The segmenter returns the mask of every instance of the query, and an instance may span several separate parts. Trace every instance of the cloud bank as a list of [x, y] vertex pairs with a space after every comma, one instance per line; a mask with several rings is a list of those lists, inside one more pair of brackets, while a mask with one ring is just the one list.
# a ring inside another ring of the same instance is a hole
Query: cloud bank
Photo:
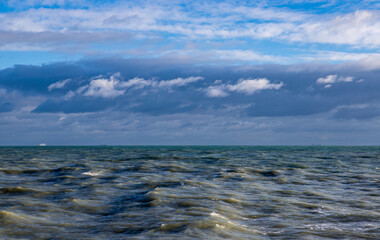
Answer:
[[[0, 71], [0, 130], [9, 137], [0, 139], [0, 144], [37, 144], [41, 142], [55, 144], [236, 144], [376, 144], [380, 125], [379, 70], [368, 70], [359, 64], [323, 65], [307, 65], [303, 64], [287, 65], [223, 66], [205, 65], [201, 66], [188, 63], [176, 63], [169, 59], [149, 60], [110, 58], [94, 60], [84, 60], [75, 62], [47, 64], [40, 66], [32, 66], [20, 65]], [[324, 87], [331, 84], [335, 87]]]

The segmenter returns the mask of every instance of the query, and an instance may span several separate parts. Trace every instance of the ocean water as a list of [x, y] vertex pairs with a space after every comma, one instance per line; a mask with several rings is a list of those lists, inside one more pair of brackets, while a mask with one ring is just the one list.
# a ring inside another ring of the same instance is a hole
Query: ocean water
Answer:
[[220, 146], [108, 147], [0, 147], [0, 239], [380, 239], [380, 147], [261, 147], [239, 146], [230, 147]]

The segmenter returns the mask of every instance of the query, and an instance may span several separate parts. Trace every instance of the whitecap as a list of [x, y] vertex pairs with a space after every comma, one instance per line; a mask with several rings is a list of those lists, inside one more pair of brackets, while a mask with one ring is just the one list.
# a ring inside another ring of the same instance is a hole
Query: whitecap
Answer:
[[101, 171], [97, 172], [93, 172], [90, 171], [82, 173], [82, 175], [93, 176], [99, 176], [102, 172]]

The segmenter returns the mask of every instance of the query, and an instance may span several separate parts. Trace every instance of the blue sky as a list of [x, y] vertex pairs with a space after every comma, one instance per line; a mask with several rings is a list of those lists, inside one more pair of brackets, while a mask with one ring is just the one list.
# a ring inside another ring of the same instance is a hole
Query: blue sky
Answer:
[[334, 144], [379, 145], [380, 138], [380, 0], [351, 1], [328, 0], [262, 1], [136, 1], [10, 0], [0, 2], [0, 121], [0, 145], [34, 145], [44, 141], [49, 145], [104, 144]]

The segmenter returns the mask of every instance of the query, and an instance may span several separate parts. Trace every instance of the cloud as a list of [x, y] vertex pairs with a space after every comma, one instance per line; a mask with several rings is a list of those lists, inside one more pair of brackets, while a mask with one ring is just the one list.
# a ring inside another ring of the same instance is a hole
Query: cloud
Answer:
[[7, 2], [8, 6], [18, 8], [25, 7], [44, 6], [49, 6], [47, 7], [56, 6], [61, 6], [70, 5], [83, 4], [87, 1], [83, 0], [28, 0], [24, 1], [12, 0], [8, 0]]
[[[379, 70], [364, 70], [357, 66], [340, 64], [249, 65], [226, 65], [220, 66], [177, 62], [172, 59], [136, 59], [106, 58], [102, 59], [88, 59], [67, 63], [58, 63], [35, 66], [18, 65], [0, 71], [0, 132], [6, 137], [0, 138], [0, 144], [30, 144], [43, 142], [61, 144], [209, 144], [339, 144], [352, 143], [351, 138], [358, 144], [375, 144], [379, 137], [379, 122], [380, 84], [378, 80]], [[70, 77], [71, 81], [65, 84], [64, 88], [47, 91], [49, 86]], [[328, 79], [328, 75], [337, 76], [323, 82], [335, 82], [319, 84], [315, 81], [320, 78]], [[352, 83], [336, 82], [341, 78], [346, 82], [348, 77], [354, 78]], [[340, 84], [339, 88], [322, 88], [329, 84]], [[357, 79], [366, 79], [359, 84]], [[84, 94], [93, 91], [89, 96]], [[298, 71], [290, 71], [291, 67]]]
[[246, 61], [250, 61], [269, 62], [284, 62], [289, 59], [283, 57], [268, 55], [261, 54], [254, 51], [248, 50], [214, 50], [216, 51], [211, 51], [212, 54], [214, 52], [216, 57], [223, 60], [229, 60]]
[[0, 114], [2, 113], [17, 112], [28, 113], [44, 101], [45, 101], [45, 97], [34, 94], [25, 94], [22, 92], [16, 90], [4, 89], [0, 88]]
[[44, 31], [16, 30], [5, 30], [0, 28], [0, 50], [7, 51], [49, 51], [56, 50], [54, 51], [73, 52], [88, 51], [90, 47], [89, 45], [96, 43], [104, 43], [127, 42], [131, 41], [132, 37], [132, 34], [124, 32], [117, 32], [106, 30], [95, 32], [91, 30], [83, 31], [57, 31], [53, 29]]
[[146, 80], [142, 78], [138, 78], [136, 77], [120, 84], [120, 86], [125, 87], [132, 87], [137, 89], [149, 86], [155, 88], [163, 88], [178, 87], [187, 85], [204, 79], [204, 77], [196, 76], [198, 77], [190, 76], [192, 77], [182, 78], [177, 78], [169, 80], [164, 80], [158, 81], [153, 79], [149, 80]]
[[154, 81], [150, 80], [145, 80], [144, 78], [140, 78], [136, 77], [132, 79], [131, 79], [126, 82], [123, 82], [121, 85], [124, 87], [132, 87], [136, 89], [142, 88], [147, 86], [151, 86], [152, 85]]
[[[168, 115], [150, 115], [117, 111], [106, 110], [88, 113], [54, 114], [50, 113], [39, 113], [29, 114], [14, 112], [0, 115], [0, 131], [5, 137], [0, 137], [0, 145], [36, 145], [42, 142], [52, 145], [100, 145], [141, 145], [154, 144], [158, 145], [167, 144], [175, 145], [182, 144], [192, 144], [257, 145], [283, 145], [296, 144], [300, 145], [317, 144], [329, 145], [356, 144], [376, 144], [379, 138], [380, 129], [378, 119], [374, 118], [365, 120], [365, 124], [360, 120], [355, 119], [342, 121], [342, 119], [329, 118], [329, 115], [319, 114], [310, 116], [284, 117], [243, 117], [225, 113], [213, 114], [180, 113]], [[63, 115], [65, 119], [61, 120]]]
[[249, 107], [243, 111], [247, 115], [253, 117], [270, 117], [297, 116], [304, 116], [325, 113], [331, 110], [338, 102], [329, 102], [329, 98], [319, 98], [318, 96], [312, 95], [311, 96], [305, 93], [297, 93], [290, 94], [285, 91], [280, 92], [271, 92], [257, 96], [253, 100], [253, 104]]
[[329, 75], [324, 78], [320, 78], [316, 80], [318, 81], [315, 81], [319, 84], [324, 84], [335, 83], [337, 79], [337, 75]]
[[[199, 65], [183, 62], [176, 62], [172, 59], [133, 59], [110, 58], [106, 59], [89, 59], [67, 63], [46, 64], [39, 66], [30, 66], [20, 65], [0, 71], [0, 87], [8, 93], [0, 99], [1, 103], [11, 103], [2, 108], [18, 112], [22, 109], [35, 109], [35, 113], [49, 112], [82, 113], [108, 110], [153, 115], [163, 115], [181, 113], [198, 114], [232, 114], [244, 116], [255, 117], [303, 116], [314, 114], [327, 113], [338, 106], [345, 105], [363, 104], [379, 100], [378, 70], [364, 70], [358, 66], [340, 64], [330, 65], [317, 64], [269, 65], [249, 65], [245, 66], [225, 65], [221, 66], [209, 65]], [[61, 89], [48, 90], [49, 86], [68, 78], [72, 79]], [[330, 84], [340, 84], [339, 88], [323, 88]], [[18, 92], [17, 96], [10, 96], [11, 92]], [[34, 97], [33, 104], [29, 104], [30, 97]], [[315, 83], [320, 78], [325, 80], [320, 83]], [[236, 106], [250, 106], [243, 109]]]
[[229, 95], [224, 89], [226, 87], [222, 86], [211, 86], [206, 89], [206, 95], [209, 97], [225, 97]]
[[54, 89], [59, 89], [64, 88], [64, 87], [67, 83], [71, 81], [71, 79], [67, 79], [65, 80], [59, 81], [49, 85], [48, 88], [49, 92], [50, 91]]
[[375, 118], [380, 116], [380, 108], [378, 104], [358, 104], [354, 105], [348, 105], [338, 106], [337, 108], [333, 110], [334, 113], [333, 118], [340, 119], [338, 120], [345, 119], [367, 120], [370, 119]]
[[275, 84], [270, 83], [268, 79], [264, 78], [259, 78], [261, 79], [240, 79], [237, 84], [233, 85], [226, 85], [227, 89], [230, 91], [234, 91], [244, 93], [249, 95], [261, 90], [269, 89], [273, 89], [277, 90], [283, 86], [283, 83]]
[[332, 84], [339, 82], [353, 82], [354, 80], [355, 79], [351, 76], [339, 76], [339, 77], [336, 75], [328, 75], [328, 76], [320, 78], [317, 79], [316, 83], [319, 84], [325, 85], [325, 88], [328, 88], [332, 86]]
[[[36, 94], [36, 92], [47, 94], [51, 94], [48, 90], [49, 85], [50, 85], [63, 80], [61, 79], [73, 79], [66, 86], [77, 87], [81, 78], [89, 78], [100, 74], [99, 69], [93, 66], [86, 69], [85, 65], [72, 62], [57, 62], [59, 63], [45, 64], [41, 66], [27, 65], [17, 65], [0, 71], [0, 85], [6, 86], [10, 90], [16, 90]], [[12, 81], [8, 80], [12, 78]]]
[[[29, 5], [37, 7], [17, 11], [0, 13], [0, 44], [4, 46], [30, 46], [32, 50], [38, 47], [48, 50], [58, 50], [63, 47], [73, 47], [77, 52], [90, 49], [94, 51], [99, 49], [91, 48], [91, 43], [108, 42], [124, 42], [129, 39], [141, 44], [147, 39], [154, 39], [163, 38], [163, 43], [172, 40], [167, 38], [168, 34], [174, 37], [179, 41], [208, 39], [217, 44], [219, 39], [233, 39], [256, 40], [267, 39], [280, 42], [287, 41], [306, 43], [353, 45], [358, 48], [380, 47], [380, 17], [378, 10], [360, 10], [353, 12], [339, 12], [335, 14], [304, 12], [289, 8], [263, 7], [258, 4], [243, 4], [235, 2], [221, 3], [214, 1], [207, 4], [191, 3], [181, 4], [181, 1], [152, 3], [148, 1], [144, 3], [132, 1], [128, 2], [118, 2], [97, 6], [89, 4], [87, 8], [78, 8], [73, 5], [75, 1], [46, 0], [42, 1], [32, 0]], [[273, 56], [257, 53], [253, 47], [249, 49], [216, 49], [221, 59], [228, 58], [239, 58], [249, 60], [273, 61]], [[66, 8], [47, 8], [40, 6], [66, 6]], [[116, 50], [131, 50], [119, 46]]]
[[66, 114], [75, 113], [83, 113], [98, 112], [103, 111], [112, 107], [115, 103], [111, 97], [90, 97], [76, 96], [68, 99], [48, 99], [33, 109], [31, 109], [31, 113], [68, 113]]
[[355, 68], [359, 68], [365, 71], [377, 70], [380, 69], [380, 54], [374, 54], [370, 56], [361, 60], [362, 61], [358, 61], [350, 63], [351, 66]]
[[371, 47], [380, 45], [380, 16], [379, 11], [375, 10], [374, 11], [366, 10], [359, 10], [352, 13], [342, 14], [326, 20], [316, 20], [308, 21], [297, 26], [297, 30], [288, 33], [283, 37], [292, 41], [325, 43], [342, 44], [349, 44], [353, 45]]
[[191, 76], [193, 77], [183, 78], [178, 78], [170, 80], [165, 81], [161, 81], [158, 83], [158, 87], [167, 87], [180, 86], [184, 86], [190, 83], [196, 82], [197, 81], [205, 79], [202, 77], [195, 77]]
[[120, 73], [117, 73], [112, 75], [109, 79], [103, 78], [96, 79], [92, 80], [89, 84], [85, 86], [80, 88], [79, 93], [83, 92], [84, 97], [85, 96], [90, 96], [108, 98], [113, 98], [121, 95], [124, 94], [125, 90], [117, 89], [120, 83], [118, 79], [120, 78]]
[[0, 102], [0, 113], [3, 112], [10, 112], [13, 108], [12, 104], [8, 102]]
[[[366, 70], [379, 69], [380, 25], [379, 11], [373, 6], [366, 5], [366, 10], [360, 10], [361, 5], [353, 3], [348, 4], [338, 3], [332, 14], [319, 9], [296, 8], [291, 4], [247, 2], [241, 3], [234, 1], [211, 1], [206, 4], [195, 1], [188, 2], [178, 1], [116, 1], [106, 4], [93, 3], [85, 1], [86, 4], [77, 4], [73, 1], [47, 0], [32, 0], [17, 8], [18, 1], [14, 1], [10, 4], [14, 7], [0, 13], [0, 51], [5, 51], [7, 56], [12, 55], [13, 62], [3, 61], [2, 66], [9, 66], [14, 63], [31, 63], [41, 64], [47, 59], [70, 59], [117, 56], [133, 59], [171, 58], [175, 62], [199, 64], [232, 65], [271, 63], [289, 64], [294, 68], [294, 63], [305, 62], [352, 62]], [[154, 75], [148, 76], [139, 74], [122, 75], [131, 80], [136, 77], [140, 79], [127, 84], [114, 86], [114, 96], [121, 96], [124, 88], [128, 88], [128, 84], [133, 85], [133, 89], [151, 87], [160, 88], [180, 86], [176, 82], [159, 82]], [[217, 87], [210, 88], [209, 96], [225, 96], [233, 91]], [[45, 88], [51, 84], [62, 79], [76, 77], [69, 74], [64, 78], [44, 79]], [[198, 72], [189, 72], [185, 74], [157, 79], [173, 80], [179, 76], [199, 76]], [[347, 5], [357, 5], [359, 10], [355, 12], [352, 7], [344, 12], [337, 8]], [[113, 73], [121, 69], [101, 73]], [[101, 97], [100, 93], [88, 92]], [[251, 75], [244, 75], [239, 78], [247, 78]], [[253, 78], [268, 77], [260, 75]], [[82, 78], [92, 77], [87, 75]]]
[[311, 54], [307, 56], [299, 57], [301, 58], [308, 61], [332, 61], [336, 62], [343, 61], [364, 61], [368, 59], [378, 59], [380, 58], [380, 54], [376, 53], [361, 53], [347, 52], [327, 51], [317, 51], [319, 52], [314, 52]]
[[264, 78], [259, 78], [261, 79], [241, 79], [235, 84], [224, 84], [220, 85], [212, 86], [206, 89], [206, 92], [207, 96], [212, 97], [224, 97], [229, 95], [225, 92], [228, 91], [233, 92], [244, 93], [248, 95], [250, 95], [261, 90], [272, 89], [278, 90], [279, 89], [283, 86], [282, 82], [277, 84], [273, 83], [270, 83], [268, 79]]
[[229, 13], [234, 12], [239, 14], [240, 15], [244, 16], [244, 18], [253, 19], [260, 19], [268, 21], [269, 20], [284, 21], [297, 22], [302, 21], [308, 18], [308, 15], [303, 13], [287, 11], [285, 9], [281, 8], [271, 8], [251, 7], [241, 6], [243, 5], [239, 6], [230, 6], [230, 8], [218, 9], [225, 13]]

